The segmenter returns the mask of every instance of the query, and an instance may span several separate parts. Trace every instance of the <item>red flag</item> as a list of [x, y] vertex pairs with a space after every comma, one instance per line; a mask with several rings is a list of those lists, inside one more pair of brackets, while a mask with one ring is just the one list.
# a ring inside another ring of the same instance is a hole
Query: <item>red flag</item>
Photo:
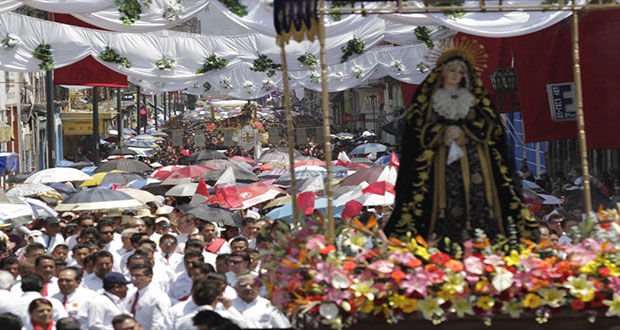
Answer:
[[236, 181], [232, 167], [228, 167], [222, 174], [218, 180], [215, 185], [215, 194], [219, 199], [224, 201], [227, 207], [233, 209], [238, 209], [243, 207], [242, 202], [241, 204], [239, 193], [236, 186]]
[[398, 158], [394, 152], [392, 152], [390, 160], [389, 166], [392, 166], [396, 168], [397, 170], [399, 167], [400, 163]]
[[350, 163], [351, 161], [347, 154], [345, 152], [341, 151], [338, 155], [336, 166], [343, 166], [347, 167]]
[[341, 214], [341, 218], [350, 218], [360, 214], [363, 208], [363, 204], [366, 197], [363, 195], [359, 195], [358, 197], [352, 200], [348, 201], [345, 205], [343, 210]]
[[210, 195], [206, 184], [203, 177], [204, 176], [200, 176], [200, 180], [195, 193], [191, 200], [190, 204], [196, 204], [203, 203], [207, 200]]
[[315, 192], [311, 192], [307, 191], [309, 192], [303, 192], [297, 195], [297, 205], [299, 210], [303, 211], [304, 216], [305, 215], [309, 215], [313, 214], [314, 210], [315, 200], [316, 194]]

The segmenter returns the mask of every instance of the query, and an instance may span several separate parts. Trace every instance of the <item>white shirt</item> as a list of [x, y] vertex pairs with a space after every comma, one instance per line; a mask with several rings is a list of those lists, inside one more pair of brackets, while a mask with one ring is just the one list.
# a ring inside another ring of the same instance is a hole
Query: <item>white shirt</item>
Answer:
[[194, 302], [191, 296], [188, 300], [179, 302], [170, 308], [167, 313], [165, 319], [164, 324], [164, 328], [170, 330], [174, 330], [179, 329], [179, 319], [186, 315], [192, 313], [198, 306]]
[[[56, 299], [62, 303], [65, 302], [64, 306], [69, 316], [78, 320], [83, 329], [88, 329], [88, 318], [90, 305], [98, 298], [98, 295], [94, 292], [90, 290], [81, 288], [78, 287], [76, 290], [67, 296], [59, 292], [53, 295], [52, 298]], [[66, 302], [64, 300], [66, 296]]]
[[189, 329], [196, 329], [193, 325], [193, 317], [199, 312], [205, 310], [210, 310], [216, 312], [221, 316], [232, 321], [240, 327], [245, 328], [250, 328], [244, 317], [233, 307], [226, 309], [220, 304], [217, 305], [216, 309], [209, 305], [197, 306], [193, 303], [194, 309], [185, 314], [180, 316], [176, 321], [176, 329], [182, 330]]
[[[215, 269], [216, 265], [215, 263], [216, 261], [217, 255], [209, 252], [203, 251], [202, 253], [204, 260], [204, 262], [209, 264], [213, 266]], [[186, 271], [183, 260], [176, 266], [175, 270], [174, 268], [174, 273], [178, 273]]]
[[0, 290], [0, 314], [7, 312], [8, 312], [9, 308], [15, 300], [16, 301], [19, 297], [19, 295], [7, 290]]
[[[230, 244], [226, 241], [225, 240], [221, 247], [217, 250], [215, 254], [218, 255], [227, 253], [231, 253], [231, 249]], [[214, 238], [211, 242], [207, 243], [205, 243], [205, 248], [206, 248], [216, 239]]]
[[82, 284], [88, 289], [97, 292], [103, 292], [103, 280], [98, 277], [94, 271], [93, 273], [84, 275], [83, 278]]
[[[18, 299], [8, 308], [8, 312], [12, 313], [16, 315], [21, 318], [24, 324], [30, 323], [30, 317], [28, 311], [29, 306], [32, 301], [38, 298], [43, 298], [39, 292], [30, 291], [28, 292], [24, 292], [19, 299]], [[50, 297], [46, 297], [52, 304], [53, 312], [53, 316], [52, 318], [54, 322], [61, 318], [68, 316], [67, 312], [59, 301]]]
[[[163, 253], [157, 253], [156, 256], [156, 263], [158, 263], [166, 266], [172, 270], [174, 271], [178, 266], [179, 264], [183, 264], [183, 255], [175, 252], [170, 254], [166, 254], [162, 252]], [[168, 258], [166, 258], [166, 255], [168, 255]]]
[[88, 321], [88, 330], [114, 330], [111, 322], [114, 317], [121, 314], [125, 314], [129, 313], [125, 309], [121, 299], [117, 296], [109, 292], [104, 292], [89, 306]]
[[56, 234], [56, 235], [52, 237], [48, 236], [45, 232], [43, 234], [35, 239], [35, 242], [40, 243], [46, 248], [47, 254], [50, 254], [56, 246], [61, 244], [65, 244], [64, 238], [63, 238], [61, 234]]
[[78, 242], [79, 234], [75, 234], [70, 236], [66, 239], [65, 243], [69, 248], [69, 250], [72, 250], [73, 247], [78, 244]]
[[135, 306], [135, 313], [134, 317], [138, 323], [142, 325], [144, 330], [159, 330], [164, 329], [164, 320], [166, 313], [171, 306], [171, 302], [167, 294], [151, 283], [145, 287], [137, 291], [135, 289], [131, 291], [131, 296], [129, 293], [125, 301], [125, 307], [130, 313], [136, 297], [136, 292], [139, 293], [136, 305]]
[[47, 287], [47, 296], [43, 296], [46, 297], [50, 297], [57, 293], [61, 292], [60, 291], [58, 284], [58, 278], [56, 277], [52, 277], [50, 281], [46, 283]]
[[185, 245], [188, 240], [189, 236], [192, 234], [198, 233], [199, 232], [197, 228], [195, 228], [192, 232], [191, 234], [179, 234], [176, 236], [177, 240], [177, 247], [176, 251], [180, 253], [183, 253], [184, 251]]
[[232, 306], [236, 309], [243, 315], [247, 322], [246, 326], [249, 328], [290, 328], [291, 326], [289, 321], [278, 309], [273, 306], [269, 300], [258, 296], [253, 302], [247, 303], [239, 297], [233, 300], [232, 301]]
[[176, 300], [179, 300], [187, 296], [191, 293], [191, 290], [193, 283], [191, 279], [186, 272], [181, 272], [176, 274], [176, 277], [173, 283], [169, 292], [170, 297]]

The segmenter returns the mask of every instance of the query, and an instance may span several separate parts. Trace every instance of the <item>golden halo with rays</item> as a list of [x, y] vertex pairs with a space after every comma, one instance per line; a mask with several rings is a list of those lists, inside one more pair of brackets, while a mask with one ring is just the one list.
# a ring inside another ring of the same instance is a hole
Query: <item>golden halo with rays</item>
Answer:
[[426, 58], [435, 67], [442, 65], [446, 61], [455, 57], [459, 57], [466, 61], [473, 68], [479, 73], [483, 71], [487, 68], [487, 64], [488, 55], [483, 45], [474, 39], [469, 39], [464, 36], [453, 37], [442, 40], [430, 53]]

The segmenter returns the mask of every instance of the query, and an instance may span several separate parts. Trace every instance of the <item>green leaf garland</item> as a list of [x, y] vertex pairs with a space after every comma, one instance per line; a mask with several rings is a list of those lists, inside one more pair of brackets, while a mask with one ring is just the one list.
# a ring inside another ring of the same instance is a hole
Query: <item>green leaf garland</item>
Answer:
[[117, 0], [114, 7], [118, 7], [118, 11], [122, 14], [120, 18], [123, 22], [123, 24], [128, 26], [134, 23], [139, 19], [142, 12], [142, 4], [150, 4], [152, 0]]
[[414, 33], [417, 39], [423, 42], [429, 49], [433, 49], [434, 45], [434, 44], [430, 37], [431, 31], [428, 27], [424, 26], [419, 26], [415, 28]]
[[212, 88], [211, 84], [209, 82], [205, 82], [203, 85], [204, 89], [205, 87], [205, 92], [207, 92], [211, 90]]
[[248, 15], [247, 6], [244, 5], [239, 2], [239, 0], [219, 0], [221, 4], [225, 6], [233, 13], [240, 17], [244, 17], [244, 16]]
[[341, 47], [343, 54], [341, 57], [341, 63], [344, 63], [349, 57], [353, 55], [353, 53], [360, 54], [362, 54], [364, 50], [365, 46], [365, 41], [358, 39], [354, 37], [353, 39], [349, 40], [346, 46]]
[[206, 58], [205, 62], [201, 68], [196, 71], [196, 74], [200, 74], [205, 73], [210, 71], [222, 69], [227, 66], [228, 62], [228, 60], [223, 58], [219, 58], [214, 54]]
[[51, 49], [51, 45], [42, 43], [33, 51], [33, 56], [37, 59], [41, 60], [41, 63], [39, 64], [39, 68], [46, 71], [54, 69], [54, 62], [52, 56]]
[[[331, 4], [330, 9], [339, 8], [345, 7], [348, 3], [349, 5], [350, 1], [334, 0], [330, 2], [332, 3]], [[342, 19], [342, 15], [339, 13], [331, 13], [330, 15], [334, 21], [339, 21]]]
[[276, 64], [270, 59], [265, 55], [260, 55], [259, 53], [259, 57], [255, 60], [254, 60], [252, 68], [250, 68], [252, 71], [263, 72], [267, 71], [267, 76], [269, 77], [273, 77], [276, 73], [275, 69], [276, 70], [281, 70], [281, 66], [280, 64]]
[[[465, 15], [465, 11], [461, 10], [443, 10], [444, 15], [448, 16], [452, 18], [460, 18], [464, 16]], [[434, 3], [431, 5], [436, 6], [462, 6], [464, 3], [464, 1], [449, 1], [451, 2], [446, 2]]]
[[297, 60], [309, 68], [316, 68], [318, 65], [318, 58], [314, 55], [310, 53], [306, 53], [303, 55], [298, 57]]
[[106, 47], [101, 53], [99, 56], [103, 61], [119, 64], [123, 66], [125, 68], [130, 68], [131, 66], [131, 62], [125, 57], [121, 57], [115, 49], [108, 46], [106, 46]]

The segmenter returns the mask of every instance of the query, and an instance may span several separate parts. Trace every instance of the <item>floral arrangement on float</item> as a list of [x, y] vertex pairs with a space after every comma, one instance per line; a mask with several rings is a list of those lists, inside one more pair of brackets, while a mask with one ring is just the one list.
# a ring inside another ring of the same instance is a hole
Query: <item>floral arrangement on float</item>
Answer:
[[120, 20], [122, 20], [124, 25], [128, 26], [136, 22], [140, 18], [140, 14], [142, 14], [142, 6], [149, 6], [152, 1], [150, 0], [117, 0], [115, 3], [115, 7], [117, 7], [120, 14]]
[[52, 57], [51, 45], [43, 43], [37, 46], [33, 52], [33, 57], [41, 61], [39, 65], [40, 69], [45, 71], [54, 70], [54, 61]]
[[595, 322], [597, 316], [620, 316], [620, 217], [617, 210], [600, 211], [573, 231], [574, 244], [552, 247], [548, 241], [537, 243], [525, 240], [517, 241], [514, 231], [499, 244], [492, 245], [482, 231], [477, 231], [475, 237], [461, 245], [447, 242], [443, 245], [451, 248], [441, 251], [433, 244], [425, 242], [421, 237], [407, 237], [403, 241], [393, 238], [381, 240], [377, 239], [376, 219], [372, 218], [365, 224], [354, 218], [351, 222], [336, 229], [335, 243], [329, 243], [324, 235], [325, 223], [324, 218], [309, 218], [292, 226], [283, 226], [276, 234], [276, 245], [270, 255], [264, 257], [265, 279], [273, 303], [289, 315], [312, 325], [324, 324], [336, 329], [348, 327], [362, 319], [377, 318], [393, 324], [406, 319], [423, 318], [435, 325], [464, 317], [478, 317], [486, 325], [491, 325], [495, 317], [505, 315], [512, 318], [531, 317], [540, 323], [553, 322], [553, 317], [562, 311], [580, 314], [590, 322]]
[[164, 57], [156, 62], [156, 67], [160, 70], [169, 72], [173, 70], [175, 65], [176, 65], [176, 60], [173, 58], [168, 57]]
[[16, 45], [20, 43], [21, 41], [19, 37], [13, 34], [6, 34], [5, 38], [3, 38], [0, 42], [0, 47], [6, 50], [8, 50], [13, 49]]
[[100, 53], [99, 57], [104, 61], [119, 64], [123, 67], [126, 68], [130, 68], [131, 66], [131, 62], [125, 57], [121, 57], [117, 50], [109, 46], [106, 46], [104, 50]]

